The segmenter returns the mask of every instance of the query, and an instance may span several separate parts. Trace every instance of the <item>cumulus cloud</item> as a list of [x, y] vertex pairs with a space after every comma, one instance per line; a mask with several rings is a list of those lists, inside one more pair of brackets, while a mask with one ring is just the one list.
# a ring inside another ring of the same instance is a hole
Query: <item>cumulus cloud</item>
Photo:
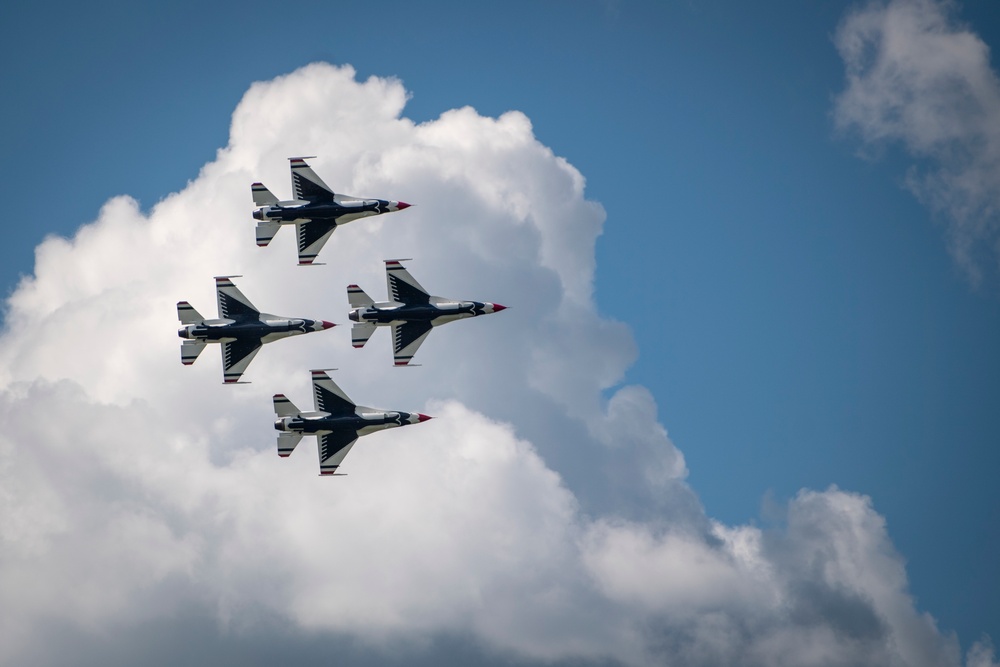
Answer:
[[[234, 113], [231, 140], [188, 186], [144, 213], [128, 196], [113, 199], [71, 239], [49, 238], [37, 248], [35, 272], [10, 296], [0, 351], [0, 616], [0, 663], [128, 662], [130, 656], [228, 655], [246, 665], [262, 638], [284, 648], [283, 662], [319, 660], [315, 642], [328, 642], [363, 664], [394, 664], [407, 657], [466, 651], [485, 658], [618, 664], [958, 665], [958, 644], [913, 607], [902, 562], [868, 498], [834, 489], [802, 493], [790, 502], [785, 527], [725, 526], [708, 518], [686, 482], [685, 460], [669, 439], [646, 388], [617, 385], [636, 354], [627, 326], [599, 316], [592, 299], [595, 242], [605, 221], [602, 207], [585, 199], [582, 175], [534, 138], [529, 120], [517, 111], [489, 119], [466, 107], [419, 125], [402, 116], [407, 94], [400, 81], [375, 77], [360, 83], [351, 68], [317, 64], [251, 88]], [[214, 310], [213, 274], [242, 273], [242, 291], [266, 311], [344, 321], [347, 283], [358, 282], [376, 296], [385, 288], [380, 259], [403, 256], [421, 283], [440, 295], [500, 301], [511, 310], [437, 330], [420, 351], [421, 369], [392, 369], [388, 339], [379, 331], [363, 351], [350, 348], [348, 327], [269, 345], [245, 374], [250, 386], [223, 386], [213, 348], [189, 369], [180, 365], [174, 303], [184, 298], [208, 314]], [[297, 268], [290, 232], [283, 230], [264, 251], [254, 245], [248, 184], [259, 178], [284, 197], [288, 155], [315, 154], [314, 169], [339, 191], [415, 202], [407, 211], [350, 224], [336, 233], [323, 254], [324, 267]], [[345, 462], [346, 478], [318, 478], [314, 445], [306, 440], [287, 461], [276, 457], [270, 395], [280, 391], [301, 405], [310, 404], [308, 368], [333, 366], [344, 389], [361, 403], [434, 414], [432, 422], [362, 439]], [[992, 647], [982, 642], [969, 655], [969, 665], [990, 664]]]
[[836, 34], [836, 44], [846, 68], [847, 87], [836, 100], [835, 117], [839, 128], [856, 131], [869, 148], [900, 143], [917, 162], [907, 176], [908, 188], [947, 220], [952, 254], [975, 283], [982, 279], [984, 264], [993, 266], [1000, 257], [1000, 81], [990, 65], [989, 48], [977, 35], [954, 18], [955, 3], [945, 0], [875, 0], [848, 14]]

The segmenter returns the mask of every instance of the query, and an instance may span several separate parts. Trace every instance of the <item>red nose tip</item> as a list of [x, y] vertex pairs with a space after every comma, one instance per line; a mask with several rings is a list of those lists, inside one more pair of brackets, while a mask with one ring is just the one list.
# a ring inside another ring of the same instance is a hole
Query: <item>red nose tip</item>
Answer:
[[498, 304], [493, 304], [493, 308], [494, 312], [499, 312], [506, 309], [508, 307]]
[[417, 415], [418, 417], [418, 422], [423, 422], [432, 419], [432, 417], [428, 416], [427, 415], [418, 413]]
[[336, 326], [334, 323], [327, 321], [322, 321], [322, 325], [324, 330], [332, 328]]
[[401, 201], [397, 203], [397, 208], [398, 210], [402, 210], [407, 208], [411, 206], [412, 205]]

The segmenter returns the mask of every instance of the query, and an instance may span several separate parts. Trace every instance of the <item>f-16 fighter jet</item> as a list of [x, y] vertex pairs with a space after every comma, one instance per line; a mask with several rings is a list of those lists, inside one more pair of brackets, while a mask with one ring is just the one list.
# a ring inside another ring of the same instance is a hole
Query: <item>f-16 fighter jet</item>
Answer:
[[240, 377], [263, 344], [283, 338], [333, 328], [335, 324], [322, 320], [287, 318], [260, 312], [231, 281], [234, 276], [215, 277], [218, 300], [219, 319], [206, 319], [185, 300], [177, 303], [178, 316], [183, 326], [178, 331], [178, 335], [184, 339], [181, 346], [181, 360], [184, 365], [193, 364], [207, 343], [221, 343], [224, 375], [224, 383], [237, 383]]
[[359, 437], [382, 430], [427, 421], [432, 417], [417, 413], [387, 411], [356, 405], [323, 370], [312, 370], [312, 374], [315, 408], [315, 412], [302, 412], [283, 394], [274, 394], [273, 401], [277, 418], [274, 424], [275, 429], [279, 431], [277, 446], [279, 456], [288, 457], [304, 435], [318, 435], [318, 444], [320, 475], [333, 475]]
[[315, 173], [303, 158], [290, 158], [291, 177], [294, 200], [280, 201], [261, 183], [253, 183], [252, 188], [253, 203], [258, 207], [252, 214], [258, 222], [256, 229], [257, 246], [266, 247], [283, 224], [294, 224], [297, 230], [298, 265], [311, 265], [337, 226], [361, 218], [401, 210], [411, 206], [404, 202], [359, 198], [333, 192]]
[[409, 273], [401, 264], [401, 260], [385, 260], [387, 287], [391, 301], [375, 303], [358, 285], [349, 285], [347, 289], [349, 302], [352, 309], [348, 317], [356, 323], [352, 328], [352, 343], [355, 348], [362, 348], [378, 326], [391, 326], [394, 346], [394, 366], [404, 366], [408, 364], [433, 327], [456, 320], [498, 312], [507, 308], [499, 304], [470, 301], [461, 301], [430, 295]]

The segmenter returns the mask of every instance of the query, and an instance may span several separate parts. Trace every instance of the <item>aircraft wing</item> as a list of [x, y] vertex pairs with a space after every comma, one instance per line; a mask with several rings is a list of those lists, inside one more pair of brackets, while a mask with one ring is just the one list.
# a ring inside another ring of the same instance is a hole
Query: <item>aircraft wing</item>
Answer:
[[334, 201], [334, 192], [315, 173], [303, 158], [290, 158], [290, 164], [293, 194], [295, 199], [313, 202]]
[[409, 322], [399, 325], [392, 325], [394, 348], [394, 366], [404, 366], [409, 364], [419, 347], [424, 341], [433, 327], [429, 322]]
[[430, 300], [430, 295], [409, 273], [398, 260], [385, 260], [387, 290], [390, 298], [398, 302], [408, 304], [427, 304]]
[[330, 377], [325, 371], [313, 370], [312, 377], [316, 410], [334, 415], [341, 415], [355, 413], [356, 405]]
[[321, 475], [333, 475], [359, 437], [353, 431], [343, 431], [318, 435], [319, 466]]
[[224, 377], [224, 383], [237, 383], [240, 378], [262, 346], [261, 339], [228, 341], [222, 343], [222, 350]]
[[216, 281], [219, 317], [233, 320], [250, 319], [258, 319], [261, 313], [242, 293], [231, 280], [230, 276], [216, 276]]
[[298, 246], [298, 265], [311, 265], [336, 228], [336, 223], [325, 221], [310, 220], [305, 222], [297, 222], [296, 227]]

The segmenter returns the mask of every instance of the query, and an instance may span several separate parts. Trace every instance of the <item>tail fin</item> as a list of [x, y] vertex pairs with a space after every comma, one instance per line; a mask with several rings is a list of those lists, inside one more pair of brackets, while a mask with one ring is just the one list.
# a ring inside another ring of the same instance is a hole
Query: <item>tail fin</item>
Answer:
[[194, 340], [182, 341], [181, 348], [181, 360], [183, 365], [192, 365], [205, 347], [205, 342]]
[[298, 433], [279, 433], [277, 440], [277, 447], [278, 455], [282, 457], [288, 457], [302, 439], [303, 435]]
[[277, 222], [267, 221], [258, 222], [256, 228], [256, 242], [259, 247], [264, 247], [268, 245], [278, 231], [280, 230], [281, 224]]
[[351, 334], [353, 347], [360, 348], [364, 346], [376, 330], [376, 325], [368, 322], [357, 323], [352, 326]]
[[253, 183], [251, 187], [253, 200], [256, 206], [265, 206], [275, 204], [279, 201], [262, 183], [256, 182], [258, 183]]
[[200, 322], [204, 320], [203, 316], [192, 306], [186, 301], [182, 301], [177, 303], [178, 318], [182, 324], [190, 324]]
[[274, 409], [276, 413], [277, 417], [295, 416], [301, 412], [287, 397], [282, 394], [275, 394], [273, 397]]
[[347, 287], [347, 291], [350, 307], [354, 308], [370, 306], [374, 303], [373, 299], [356, 284], [352, 284]]

